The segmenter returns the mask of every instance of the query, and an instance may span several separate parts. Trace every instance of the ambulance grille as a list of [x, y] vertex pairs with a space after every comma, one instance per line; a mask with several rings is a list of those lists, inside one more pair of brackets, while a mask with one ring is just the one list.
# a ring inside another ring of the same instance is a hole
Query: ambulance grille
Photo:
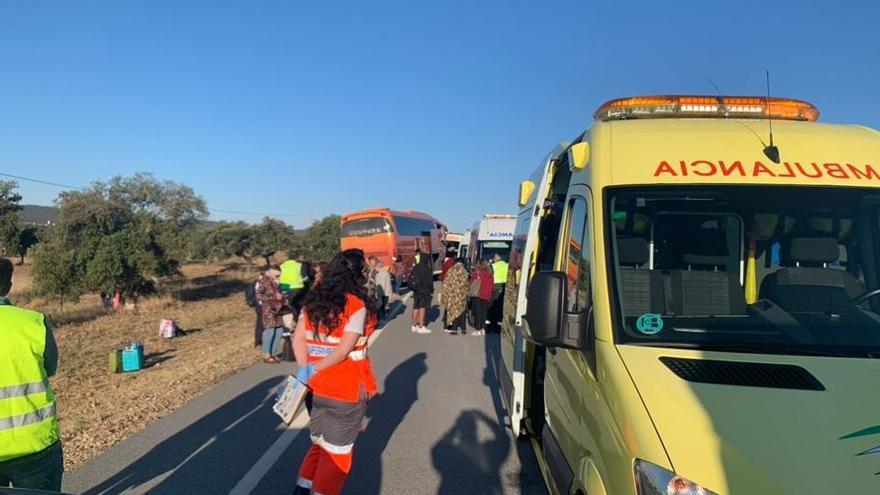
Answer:
[[703, 383], [771, 388], [823, 391], [825, 387], [809, 372], [801, 367], [793, 365], [758, 363], [660, 357], [661, 361], [675, 374], [686, 381]]

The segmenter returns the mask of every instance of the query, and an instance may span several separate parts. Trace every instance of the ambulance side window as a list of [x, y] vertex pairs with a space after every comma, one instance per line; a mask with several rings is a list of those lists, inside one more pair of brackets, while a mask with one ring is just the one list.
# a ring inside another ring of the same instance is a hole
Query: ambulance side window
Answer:
[[589, 306], [591, 298], [590, 279], [590, 242], [588, 224], [588, 210], [586, 201], [580, 197], [574, 197], [569, 202], [567, 220], [566, 252], [562, 269], [566, 273], [568, 281], [567, 287], [568, 291], [566, 304], [568, 312], [579, 312]]

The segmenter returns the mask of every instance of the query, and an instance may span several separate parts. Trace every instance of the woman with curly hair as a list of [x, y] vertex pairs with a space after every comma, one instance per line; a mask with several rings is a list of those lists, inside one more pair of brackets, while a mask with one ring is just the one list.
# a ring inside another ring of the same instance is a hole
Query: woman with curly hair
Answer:
[[366, 354], [368, 338], [376, 326], [375, 303], [368, 298], [366, 284], [367, 269], [362, 250], [352, 249], [337, 254], [324, 270], [321, 281], [313, 286], [304, 300], [303, 310], [295, 331], [293, 345], [297, 363], [301, 363], [296, 378], [311, 388], [309, 429], [313, 442], [300, 467], [295, 494], [319, 493], [323, 495], [339, 494], [351, 468], [353, 447], [366, 411], [367, 402], [376, 390], [376, 381]]

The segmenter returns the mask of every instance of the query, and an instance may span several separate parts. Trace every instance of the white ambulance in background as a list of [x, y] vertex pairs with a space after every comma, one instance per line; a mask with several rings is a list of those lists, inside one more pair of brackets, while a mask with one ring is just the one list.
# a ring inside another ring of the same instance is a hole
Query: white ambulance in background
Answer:
[[516, 223], [516, 215], [508, 214], [485, 214], [480, 221], [476, 223], [471, 231], [471, 238], [468, 251], [468, 260], [473, 267], [479, 259], [491, 260], [495, 254], [499, 254], [503, 259], [508, 260], [513, 240]]

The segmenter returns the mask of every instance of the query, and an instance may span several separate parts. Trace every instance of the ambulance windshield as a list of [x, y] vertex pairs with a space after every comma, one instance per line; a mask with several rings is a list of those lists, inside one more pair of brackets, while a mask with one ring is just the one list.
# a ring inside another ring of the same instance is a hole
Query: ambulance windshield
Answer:
[[841, 356], [880, 357], [880, 192], [853, 188], [781, 187], [730, 186], [726, 187], [687, 187], [615, 188], [609, 196], [608, 232], [614, 232], [608, 247], [613, 254], [612, 273], [620, 341], [624, 343], [731, 351]]
[[511, 247], [511, 242], [507, 241], [485, 241], [480, 243], [480, 258], [492, 261], [495, 255], [498, 254], [503, 260], [508, 260]]

